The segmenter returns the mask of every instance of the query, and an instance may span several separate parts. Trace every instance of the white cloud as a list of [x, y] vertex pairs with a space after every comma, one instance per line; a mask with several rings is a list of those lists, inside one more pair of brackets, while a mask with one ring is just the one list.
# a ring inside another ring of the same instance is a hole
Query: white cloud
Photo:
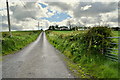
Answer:
[[90, 8], [91, 7], [93, 6], [90, 5], [88, 5], [84, 7], [81, 7], [82, 10], [86, 10]]

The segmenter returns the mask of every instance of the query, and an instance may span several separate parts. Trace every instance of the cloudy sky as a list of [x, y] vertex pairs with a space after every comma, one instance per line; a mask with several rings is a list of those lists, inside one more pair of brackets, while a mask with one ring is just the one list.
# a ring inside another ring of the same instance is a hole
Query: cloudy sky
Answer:
[[[65, 0], [61, 2], [60, 0], [39, 0], [33, 0], [35, 1], [29, 0], [9, 0], [10, 16], [12, 30], [37, 30], [38, 28], [38, 21], [40, 26], [39, 29], [42, 28], [47, 29], [49, 25], [57, 25], [61, 26], [64, 25], [68, 25], [68, 21], [70, 21], [72, 25], [76, 25], [81, 26], [85, 25], [88, 26], [93, 26], [101, 24], [102, 25], [108, 24], [113, 27], [118, 26], [118, 2], [119, 1], [115, 0], [114, 1], [113, 3], [112, 0], [106, 0], [106, 3], [105, 0], [86, 0], [86, 2], [81, 0], [82, 1], [76, 0]], [[8, 31], [7, 19], [7, 15], [6, 4], [5, 0], [1, 0], [0, 3], [2, 3], [2, 5], [0, 5], [0, 27], [2, 31]]]

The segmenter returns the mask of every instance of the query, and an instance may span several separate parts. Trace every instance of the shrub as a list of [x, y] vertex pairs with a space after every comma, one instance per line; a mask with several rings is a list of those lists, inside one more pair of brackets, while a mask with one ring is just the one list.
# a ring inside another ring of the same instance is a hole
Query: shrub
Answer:
[[104, 27], [94, 27], [92, 28], [84, 35], [83, 40], [82, 40], [85, 45], [84, 47], [86, 48], [86, 52], [88, 53], [89, 51], [90, 54], [95, 53], [93, 54], [97, 53], [95, 54], [99, 53], [101, 54], [105, 54], [109, 52], [111, 52], [106, 49], [111, 48], [112, 48], [116, 46], [117, 45], [110, 44], [115, 42], [112, 40], [114, 39], [108, 38], [106, 37], [112, 37], [111, 30], [110, 28]]

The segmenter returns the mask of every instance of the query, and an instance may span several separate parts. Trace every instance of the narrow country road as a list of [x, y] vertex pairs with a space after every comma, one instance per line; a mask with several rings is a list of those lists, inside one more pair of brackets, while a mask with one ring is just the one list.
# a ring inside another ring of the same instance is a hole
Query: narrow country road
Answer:
[[36, 41], [30, 44], [26, 47], [20, 51], [15, 54], [8, 55], [3, 57], [2, 66], [2, 77], [5, 78], [73, 78], [73, 77], [70, 73], [61, 57], [60, 56], [58, 51], [47, 41], [46, 37], [45, 32], [42, 32], [39, 36]]

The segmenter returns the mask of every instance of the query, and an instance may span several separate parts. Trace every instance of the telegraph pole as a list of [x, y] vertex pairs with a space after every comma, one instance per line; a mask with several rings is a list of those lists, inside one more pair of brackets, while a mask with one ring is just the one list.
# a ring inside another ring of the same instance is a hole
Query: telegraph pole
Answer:
[[8, 0], [6, 0], [7, 10], [8, 23], [9, 31], [10, 37], [12, 37], [11, 29], [10, 20], [9, 11], [9, 7]]
[[38, 23], [38, 31], [39, 29], [39, 21]]

